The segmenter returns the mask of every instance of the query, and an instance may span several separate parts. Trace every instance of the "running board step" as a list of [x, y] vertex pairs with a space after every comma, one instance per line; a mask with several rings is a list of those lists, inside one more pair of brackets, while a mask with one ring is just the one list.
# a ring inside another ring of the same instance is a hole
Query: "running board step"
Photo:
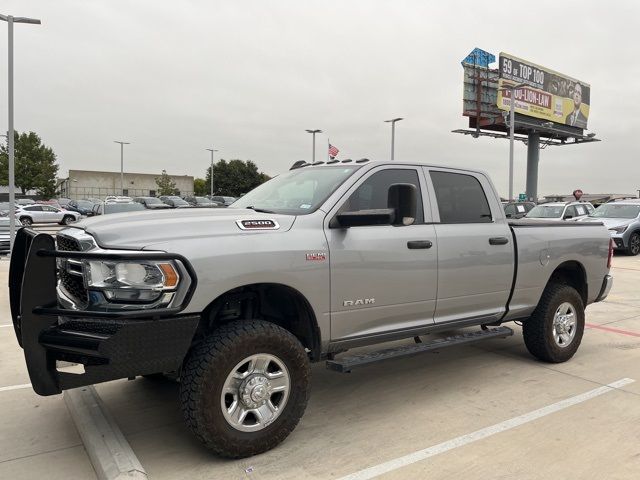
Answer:
[[346, 356], [339, 359], [329, 360], [326, 363], [327, 368], [341, 373], [346, 373], [350, 372], [354, 369], [391, 359], [409, 357], [422, 353], [441, 349], [447, 347], [472, 343], [482, 340], [496, 338], [505, 338], [513, 335], [514, 331], [507, 327], [498, 327], [474, 332], [470, 332], [429, 341], [424, 343], [420, 343], [385, 349], [360, 355]]

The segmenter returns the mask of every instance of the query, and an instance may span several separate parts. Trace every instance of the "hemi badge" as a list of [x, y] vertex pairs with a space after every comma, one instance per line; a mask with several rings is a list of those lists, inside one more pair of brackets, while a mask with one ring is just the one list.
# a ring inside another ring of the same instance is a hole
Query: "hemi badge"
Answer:
[[322, 252], [318, 252], [320, 253], [307, 253], [306, 256], [306, 260], [309, 261], [325, 261], [326, 259], [326, 254]]
[[238, 227], [243, 230], [275, 230], [279, 229], [279, 224], [275, 220], [267, 219], [262, 219], [258, 220], [241, 220], [235, 221]]

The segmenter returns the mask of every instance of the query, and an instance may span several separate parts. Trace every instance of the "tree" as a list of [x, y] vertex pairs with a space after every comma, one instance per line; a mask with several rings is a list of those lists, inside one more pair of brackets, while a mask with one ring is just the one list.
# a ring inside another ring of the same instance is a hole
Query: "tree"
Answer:
[[155, 181], [158, 187], [158, 195], [174, 195], [177, 193], [176, 184], [172, 181], [170, 177], [166, 172], [167, 171], [163, 169], [160, 177], [156, 177]]
[[[225, 195], [237, 197], [248, 192], [271, 178], [267, 175], [258, 171], [256, 164], [250, 160], [246, 161], [235, 159], [228, 161], [222, 159], [213, 165], [213, 195]], [[206, 179], [207, 185], [210, 185], [211, 177], [211, 166], [207, 170]]]
[[[56, 185], [56, 178], [59, 167], [56, 162], [56, 156], [52, 149], [43, 144], [39, 136], [35, 132], [23, 133], [15, 132], [14, 140], [15, 162], [15, 186], [21, 189], [22, 195], [26, 194], [28, 190], [36, 190], [39, 195], [49, 198], [55, 195]], [[7, 145], [0, 145], [0, 183], [8, 186], [8, 149]]]
[[205, 179], [197, 178], [195, 179], [194, 180], [194, 195], [199, 196], [205, 196], [205, 195], [209, 194], [210, 189], [210, 185]]

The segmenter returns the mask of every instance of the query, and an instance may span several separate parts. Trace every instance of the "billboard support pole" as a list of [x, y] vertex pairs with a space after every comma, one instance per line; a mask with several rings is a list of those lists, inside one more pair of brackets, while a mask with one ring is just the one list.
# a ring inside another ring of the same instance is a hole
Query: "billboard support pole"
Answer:
[[526, 194], [528, 199], [537, 203], [538, 165], [539, 167], [540, 139], [540, 133], [534, 131], [529, 133], [528, 132], [527, 153], [527, 166], [526, 189]]

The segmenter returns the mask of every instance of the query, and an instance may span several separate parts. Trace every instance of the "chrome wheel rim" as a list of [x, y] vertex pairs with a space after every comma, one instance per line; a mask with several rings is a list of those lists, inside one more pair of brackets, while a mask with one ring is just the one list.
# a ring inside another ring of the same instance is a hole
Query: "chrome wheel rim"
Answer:
[[247, 357], [236, 365], [228, 375], [222, 389], [220, 402], [223, 414], [226, 421], [235, 429], [245, 432], [255, 432], [265, 428], [276, 420], [282, 412], [287, 402], [291, 386], [290, 375], [284, 363], [277, 356], [261, 353]]
[[557, 309], [554, 315], [553, 324], [553, 337], [556, 345], [562, 348], [565, 348], [570, 345], [575, 337], [577, 328], [577, 315], [574, 306], [568, 302], [563, 302]]

